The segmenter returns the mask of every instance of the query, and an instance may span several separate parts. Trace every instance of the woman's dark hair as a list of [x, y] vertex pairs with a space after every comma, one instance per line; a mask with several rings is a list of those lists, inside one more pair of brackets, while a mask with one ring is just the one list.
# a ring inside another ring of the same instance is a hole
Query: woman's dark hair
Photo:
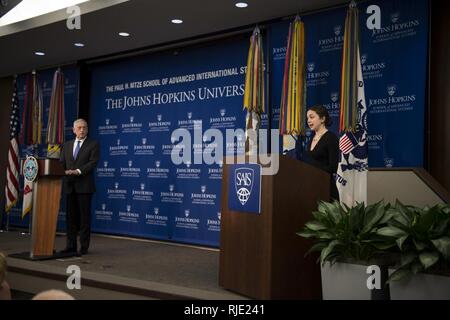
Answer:
[[316, 112], [320, 118], [324, 118], [325, 119], [324, 123], [326, 127], [330, 127], [332, 125], [332, 121], [326, 107], [322, 105], [316, 105], [309, 108], [308, 111], [310, 110]]

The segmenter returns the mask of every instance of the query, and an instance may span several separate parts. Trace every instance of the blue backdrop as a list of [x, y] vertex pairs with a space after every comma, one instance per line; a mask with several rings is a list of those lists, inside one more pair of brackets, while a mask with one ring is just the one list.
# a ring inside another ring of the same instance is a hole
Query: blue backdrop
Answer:
[[[166, 52], [97, 67], [92, 72], [91, 121], [91, 135], [100, 141], [101, 157], [96, 175], [97, 191], [94, 197], [94, 209], [93, 230], [99, 232], [123, 234], [216, 246], [219, 242], [220, 228], [220, 200], [222, 169], [222, 163], [208, 165], [203, 161], [196, 163], [195, 158], [202, 157], [202, 152], [220, 146], [218, 141], [204, 141], [201, 133], [211, 128], [218, 129], [225, 137], [225, 129], [243, 128], [245, 113], [242, 108], [248, 39], [224, 42], [195, 48], [187, 48], [172, 54]], [[178, 128], [185, 128], [193, 135], [190, 147], [192, 158], [186, 163], [175, 165], [171, 159], [171, 151], [180, 141], [171, 140], [172, 132]], [[234, 139], [233, 143], [223, 145], [224, 152], [242, 151], [244, 140]], [[194, 127], [202, 130], [199, 137], [194, 137]]]
[[[425, 97], [428, 42], [428, 1], [424, 0], [401, 1], [397, 0], [366, 1], [359, 4], [361, 43], [361, 57], [366, 90], [366, 103], [368, 107], [369, 145], [369, 167], [423, 167]], [[301, 17], [305, 24], [307, 75], [307, 106], [322, 104], [326, 106], [333, 120], [331, 130], [337, 133], [339, 120], [341, 64], [346, 11], [347, 7]], [[273, 127], [278, 128], [281, 87], [282, 78], [288, 28], [289, 22], [275, 24], [271, 29], [271, 62], [272, 102], [274, 113], [272, 120]], [[381, 10], [381, 30], [369, 30], [366, 23], [371, 14], [365, 13], [369, 5], [378, 5]]]

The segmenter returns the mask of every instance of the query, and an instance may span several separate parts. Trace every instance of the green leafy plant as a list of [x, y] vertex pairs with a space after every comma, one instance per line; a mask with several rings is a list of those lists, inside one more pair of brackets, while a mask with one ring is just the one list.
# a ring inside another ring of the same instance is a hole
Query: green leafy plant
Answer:
[[312, 213], [314, 219], [306, 224], [303, 230], [296, 234], [306, 238], [315, 238], [315, 243], [307, 253], [316, 252], [321, 252], [319, 261], [323, 264], [328, 261], [332, 264], [336, 262], [337, 259], [363, 261], [367, 262], [372, 259], [382, 259], [386, 258], [386, 251], [396, 247], [396, 243], [391, 241], [392, 239], [377, 232], [382, 228], [387, 227], [387, 222], [391, 220], [395, 213], [388, 204], [381, 202], [372, 205], [366, 206], [362, 203], [350, 208], [336, 201], [332, 203], [324, 202], [319, 202], [318, 210]]
[[412, 206], [407, 206], [397, 201], [392, 211], [393, 214], [387, 222], [387, 226], [381, 228], [377, 230], [377, 235], [385, 237], [389, 239], [391, 243], [396, 245], [401, 253], [401, 257], [396, 270], [390, 277], [389, 281], [403, 279], [419, 272], [434, 270], [438, 272], [441, 270], [448, 269], [450, 260], [450, 205], [441, 204], [431, 207], [419, 208]]

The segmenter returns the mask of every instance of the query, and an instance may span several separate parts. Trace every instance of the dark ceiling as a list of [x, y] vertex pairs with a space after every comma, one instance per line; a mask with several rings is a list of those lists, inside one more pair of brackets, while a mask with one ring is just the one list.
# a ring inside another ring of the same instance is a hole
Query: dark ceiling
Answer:
[[[234, 4], [239, 1], [223, 0], [193, 0], [189, 1], [171, 0], [158, 1], [146, 0], [93, 0], [81, 5], [81, 30], [69, 30], [66, 25], [66, 14], [65, 10], [35, 18], [35, 27], [30, 28], [33, 22], [15, 23], [14, 28], [24, 31], [10, 33], [11, 27], [0, 27], [0, 77], [42, 68], [139, 49], [208, 35], [228, 31], [262, 22], [346, 3], [349, 1], [335, 0], [280, 0], [276, 1], [246, 0], [249, 6], [243, 9], [236, 8]], [[176, 25], [169, 21], [174, 18], [184, 19], [184, 24]], [[131, 37], [121, 37], [117, 35], [122, 31], [130, 33]], [[85, 47], [79, 48], [74, 46], [75, 41], [84, 43]], [[34, 51], [44, 51], [46, 56], [35, 56]], [[95, 11], [87, 12], [95, 6]], [[99, 10], [98, 7], [110, 5]]]

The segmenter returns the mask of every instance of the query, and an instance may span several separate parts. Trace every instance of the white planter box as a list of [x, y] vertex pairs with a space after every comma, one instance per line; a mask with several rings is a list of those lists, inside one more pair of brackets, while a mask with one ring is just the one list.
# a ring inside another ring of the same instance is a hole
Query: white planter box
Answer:
[[[407, 281], [393, 282], [390, 283], [390, 294], [392, 300], [450, 300], [450, 277], [426, 274], [416, 274]], [[394, 271], [391, 269], [390, 273]]]
[[[363, 265], [348, 263], [335, 263], [332, 267], [328, 262], [321, 268], [322, 290], [324, 300], [371, 300], [371, 292], [367, 287], [367, 280], [370, 275], [366, 273], [367, 266]], [[390, 283], [390, 294], [391, 300], [450, 300], [450, 277], [426, 274], [417, 274], [410, 278], [409, 281], [395, 281]], [[395, 270], [389, 269], [390, 274]]]
[[367, 280], [369, 276], [366, 272], [368, 266], [348, 263], [336, 263], [331, 266], [327, 262], [321, 269], [322, 288], [323, 300], [371, 300], [371, 292], [367, 287]]

